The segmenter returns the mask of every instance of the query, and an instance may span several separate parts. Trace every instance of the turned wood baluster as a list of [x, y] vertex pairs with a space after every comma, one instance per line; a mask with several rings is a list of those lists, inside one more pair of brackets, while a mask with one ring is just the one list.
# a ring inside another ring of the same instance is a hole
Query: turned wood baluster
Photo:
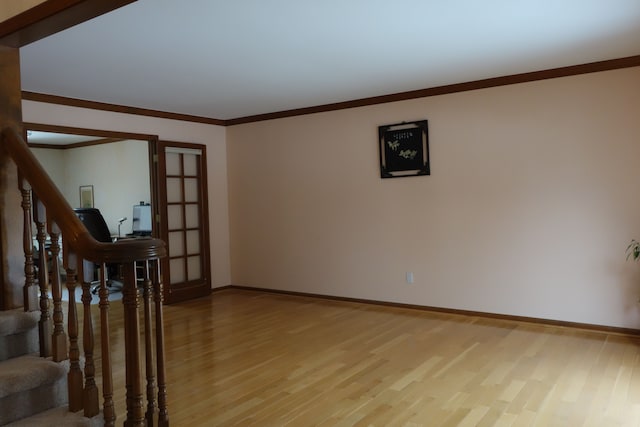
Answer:
[[48, 294], [48, 256], [45, 248], [46, 240], [45, 224], [46, 220], [46, 210], [43, 204], [34, 196], [33, 211], [33, 217], [35, 221], [37, 229], [37, 239], [39, 244], [38, 253], [39, 256], [38, 277], [40, 293], [40, 306], [41, 314], [39, 322], [39, 333], [40, 355], [43, 357], [48, 357], [52, 355], [51, 341], [52, 333], [52, 324], [49, 309], [50, 304]]
[[32, 215], [31, 192], [31, 186], [27, 181], [20, 177], [19, 180], [22, 198], [23, 220], [24, 225], [23, 232], [23, 245], [25, 260], [24, 268], [25, 276], [25, 283], [23, 289], [23, 297], [24, 311], [36, 311], [39, 309], [38, 298], [38, 288], [35, 282], [35, 272], [33, 252]]
[[165, 359], [164, 331], [163, 308], [163, 284], [161, 279], [160, 260], [154, 260], [155, 267], [153, 276], [154, 290], [155, 313], [156, 325], [155, 323], [156, 341], [157, 373], [158, 389], [158, 407], [159, 411], [158, 418], [158, 427], [169, 427], [169, 421], [167, 403], [167, 391], [166, 382]]
[[77, 284], [76, 272], [78, 265], [76, 253], [70, 253], [70, 248], [65, 245], [64, 256], [64, 260], [67, 276], [67, 287], [69, 296], [68, 311], [69, 356], [70, 360], [70, 369], [68, 375], [69, 411], [76, 412], [83, 408], [83, 376], [79, 362], [80, 352], [78, 344], [78, 322], [75, 291]]
[[130, 427], [145, 426], [142, 383], [140, 360], [140, 332], [138, 312], [139, 304], [138, 292], [136, 284], [135, 261], [123, 264], [124, 281], [123, 288], [124, 322], [125, 334], [126, 384], [126, 395], [127, 417], [124, 423], [125, 427]]
[[143, 270], [143, 287], [145, 335], [145, 359], [146, 363], [147, 397], [147, 409], [145, 417], [147, 421], [148, 427], [153, 426], [153, 416], [156, 410], [156, 388], [154, 372], [153, 341], [152, 302], [153, 291], [149, 271], [149, 261], [144, 261], [140, 264]]
[[109, 291], [106, 285], [106, 266], [103, 262], [100, 269], [99, 301], [101, 329], [101, 353], [102, 363], [103, 403], [103, 414], [105, 427], [113, 427], [115, 424], [116, 417], [113, 399], [113, 380], [111, 360], [109, 316]]
[[60, 231], [58, 226], [52, 221], [48, 221], [48, 226], [51, 243], [50, 247], [52, 264], [51, 269], [51, 285], [53, 301], [53, 325], [52, 352], [53, 360], [59, 362], [68, 358], [67, 347], [67, 337], [64, 328], [64, 315], [62, 305], [62, 285], [59, 264], [60, 246], [59, 241]]
[[79, 269], [77, 276], [81, 278], [82, 286], [83, 320], [83, 345], [85, 357], [85, 382], [83, 396], [84, 416], [91, 418], [99, 413], [99, 402], [98, 389], [95, 382], [94, 345], [94, 336], [91, 312], [91, 303], [92, 299], [91, 286], [95, 272], [93, 262], [83, 261], [78, 265]]

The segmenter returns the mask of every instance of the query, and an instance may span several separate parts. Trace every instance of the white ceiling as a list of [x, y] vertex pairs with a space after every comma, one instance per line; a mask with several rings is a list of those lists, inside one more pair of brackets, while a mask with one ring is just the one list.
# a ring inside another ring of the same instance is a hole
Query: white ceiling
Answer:
[[624, 57], [640, 54], [640, 0], [221, 0], [142, 0], [22, 48], [22, 90], [219, 119], [228, 119], [521, 73]]
[[27, 130], [27, 141], [31, 144], [39, 144], [63, 146], [72, 144], [81, 143], [99, 140], [105, 138], [86, 135], [76, 135], [50, 132]]

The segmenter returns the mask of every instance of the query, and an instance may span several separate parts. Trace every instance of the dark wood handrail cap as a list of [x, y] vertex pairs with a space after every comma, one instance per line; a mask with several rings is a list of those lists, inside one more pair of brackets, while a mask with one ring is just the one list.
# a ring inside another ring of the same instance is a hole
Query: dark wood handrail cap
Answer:
[[116, 263], [125, 263], [129, 262], [162, 258], [167, 255], [165, 242], [159, 239], [149, 237], [147, 238], [124, 239], [111, 243], [97, 242], [88, 232], [78, 239], [75, 247], [72, 246], [82, 258], [95, 262]]

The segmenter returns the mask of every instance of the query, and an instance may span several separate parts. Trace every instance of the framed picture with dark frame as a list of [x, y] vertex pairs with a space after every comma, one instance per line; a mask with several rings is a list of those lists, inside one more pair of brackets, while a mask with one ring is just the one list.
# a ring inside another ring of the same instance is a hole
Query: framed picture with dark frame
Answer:
[[94, 202], [93, 185], [84, 185], [79, 187], [80, 203], [80, 208], [94, 208]]
[[380, 165], [381, 178], [405, 177], [410, 176], [430, 175], [428, 124], [427, 119], [422, 121], [406, 122], [378, 127], [379, 139]]

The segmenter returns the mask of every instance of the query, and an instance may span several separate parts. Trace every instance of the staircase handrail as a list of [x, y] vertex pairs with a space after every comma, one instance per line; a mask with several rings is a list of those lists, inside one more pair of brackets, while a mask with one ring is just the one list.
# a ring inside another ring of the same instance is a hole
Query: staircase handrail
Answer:
[[97, 263], [124, 263], [136, 261], [157, 259], [166, 256], [166, 244], [162, 240], [154, 238], [122, 239], [112, 243], [100, 242], [93, 238], [27, 145], [24, 140], [15, 129], [7, 127], [2, 130], [0, 149], [4, 149], [16, 164], [21, 176], [28, 181], [39, 199], [47, 209], [47, 214], [61, 230], [65, 243], [69, 245], [77, 255], [84, 259]]

